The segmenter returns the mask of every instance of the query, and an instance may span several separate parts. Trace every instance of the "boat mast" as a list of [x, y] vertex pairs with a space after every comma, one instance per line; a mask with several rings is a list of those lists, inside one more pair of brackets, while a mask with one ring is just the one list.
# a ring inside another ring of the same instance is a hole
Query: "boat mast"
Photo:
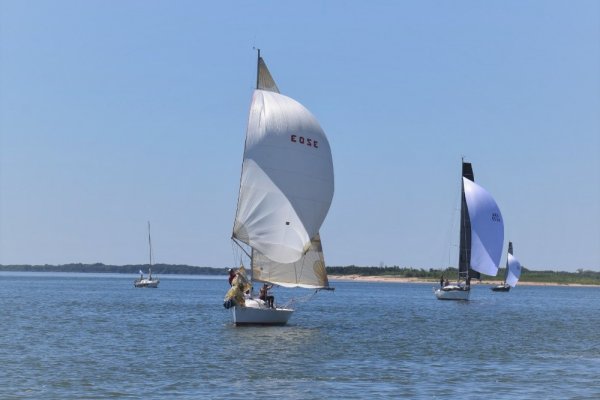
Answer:
[[152, 264], [152, 247], [151, 242], [150, 227], [150, 223], [148, 220], [148, 232], [149, 250], [149, 268], [151, 268]]
[[232, 236], [231, 238], [234, 243], [250, 258], [251, 258], [251, 256], [248, 252], [239, 242], [236, 238]]
[[[242, 245], [235, 236], [235, 220], [234, 222], [234, 228], [232, 234], [231, 239], [243, 252], [250, 260], [250, 263], [252, 263], [252, 256]], [[259, 82], [260, 60], [260, 49], [252, 47], [257, 51], [257, 59], [256, 82], [256, 89], [258, 90], [259, 86]], [[240, 193], [241, 191], [241, 187], [242, 183], [241, 183], [243, 172], [243, 159], [242, 161], [242, 169], [241, 167], [242, 172], [240, 175]], [[238, 202], [236, 212], [236, 217], [239, 210], [239, 204], [240, 198], [238, 194]], [[246, 148], [246, 143], [244, 147], [244, 153]], [[251, 273], [251, 267], [250, 269], [250, 275]], [[247, 142], [247, 135], [246, 140]]]
[[466, 168], [464, 160], [464, 156], [461, 159], [461, 204], [460, 225], [459, 248], [458, 282], [462, 279], [467, 280], [470, 257], [468, 250], [470, 247], [468, 232], [470, 228], [467, 223], [468, 213], [464, 189], [464, 183], [463, 179], [465, 176]]
[[[459, 281], [461, 280], [461, 276], [464, 272], [464, 267], [466, 255], [466, 250], [465, 246], [466, 238], [466, 225], [464, 216], [465, 210], [465, 204], [464, 183], [461, 176], [461, 219], [460, 230], [459, 253], [458, 280]], [[464, 158], [463, 161], [464, 164]]]
[[[253, 263], [254, 265], [253, 254], [254, 250], [251, 246], [251, 253], [250, 255], [243, 249], [245, 253], [249, 256], [250, 260], [249, 271], [249, 279], [251, 283], [251, 294], [252, 296], [253, 286], [252, 284], [253, 280]], [[257, 52], [257, 62], [256, 83], [256, 88], [258, 91], [259, 87], [260, 65], [260, 48], [256, 48]]]

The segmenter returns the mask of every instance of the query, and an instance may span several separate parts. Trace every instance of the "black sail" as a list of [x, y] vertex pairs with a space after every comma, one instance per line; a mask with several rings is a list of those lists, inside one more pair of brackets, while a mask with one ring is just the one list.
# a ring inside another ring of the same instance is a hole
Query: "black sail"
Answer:
[[[469, 277], [477, 279], [480, 279], [480, 273], [471, 269], [470, 267], [471, 253], [471, 224], [469, 216], [467, 204], [464, 191], [464, 185], [461, 178], [461, 215], [460, 234], [459, 257], [459, 280], [465, 280]], [[474, 176], [471, 163], [463, 162], [462, 165], [462, 177], [470, 180], [474, 182]]]
[[[509, 266], [508, 256], [507, 258], [506, 266], [505, 271], [504, 278], [504, 282], [505, 284], [508, 276]], [[508, 254], [514, 255], [513, 254], [513, 249], [512, 242], [509, 241], [508, 246]]]

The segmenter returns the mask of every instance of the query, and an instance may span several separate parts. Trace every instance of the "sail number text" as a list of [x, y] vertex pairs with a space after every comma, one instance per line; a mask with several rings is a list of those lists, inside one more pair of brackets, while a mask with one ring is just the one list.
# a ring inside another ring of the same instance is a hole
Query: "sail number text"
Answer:
[[291, 142], [303, 144], [309, 147], [318, 148], [320, 148], [318, 146], [319, 142], [318, 141], [311, 138], [295, 135], [293, 134], [290, 136]]
[[492, 213], [492, 215], [491, 219], [496, 222], [501, 222], [501, 218], [499, 214], [497, 213]]

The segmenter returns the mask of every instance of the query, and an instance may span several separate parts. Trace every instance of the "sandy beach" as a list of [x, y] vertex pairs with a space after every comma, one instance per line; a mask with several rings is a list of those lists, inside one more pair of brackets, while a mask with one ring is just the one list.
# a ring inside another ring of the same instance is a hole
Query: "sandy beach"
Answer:
[[[329, 275], [329, 279], [332, 281], [350, 281], [373, 282], [409, 283], [430, 284], [439, 285], [439, 280], [429, 280], [421, 278], [410, 278], [385, 275], [378, 276], [346, 275]], [[600, 285], [568, 284], [545, 282], [535, 282], [519, 281], [517, 285], [528, 286], [570, 286], [577, 287], [581, 286], [590, 287], [600, 287]], [[502, 284], [501, 280], [486, 280], [480, 283], [479, 281], [475, 280], [471, 281], [471, 285], [486, 285], [490, 286]]]

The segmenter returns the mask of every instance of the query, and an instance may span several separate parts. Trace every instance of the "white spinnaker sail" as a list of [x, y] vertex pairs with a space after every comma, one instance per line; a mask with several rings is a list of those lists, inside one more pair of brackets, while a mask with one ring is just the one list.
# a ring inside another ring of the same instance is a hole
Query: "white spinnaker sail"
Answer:
[[312, 239], [310, 249], [297, 261], [293, 263], [285, 264], [278, 263], [271, 260], [259, 252], [255, 251], [253, 253], [252, 275], [254, 281], [261, 281], [286, 287], [319, 288], [327, 288], [329, 286], [320, 238], [318, 234]]
[[465, 194], [471, 226], [471, 257], [470, 264], [472, 269], [484, 274], [494, 276], [496, 275], [501, 258], [504, 239], [504, 228], [502, 216], [497, 204], [491, 195], [484, 189], [469, 179], [463, 178], [464, 188]]
[[334, 189], [333, 166], [330, 147], [324, 132], [315, 118], [304, 106], [289, 97], [269, 91], [255, 90], [250, 110], [239, 197], [234, 230], [234, 237], [247, 244], [273, 261], [286, 264], [297, 262], [310, 247], [312, 238], [316, 236], [326, 216], [331, 204]]
[[506, 284], [512, 287], [515, 287], [520, 277], [521, 273], [521, 266], [519, 262], [512, 254], [508, 254], [507, 259], [507, 265], [508, 271], [506, 279]]

